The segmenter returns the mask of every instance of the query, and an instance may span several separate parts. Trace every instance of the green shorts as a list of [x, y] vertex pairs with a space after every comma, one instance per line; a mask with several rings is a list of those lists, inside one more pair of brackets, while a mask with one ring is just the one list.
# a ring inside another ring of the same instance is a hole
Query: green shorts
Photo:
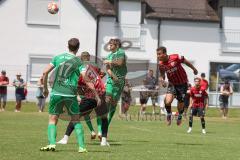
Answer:
[[52, 95], [50, 96], [49, 109], [49, 114], [54, 115], [59, 115], [65, 112], [68, 112], [69, 115], [74, 115], [79, 114], [79, 108], [77, 98], [76, 96], [72, 97], [68, 97], [59, 95]]
[[120, 79], [116, 82], [112, 81], [114, 80], [109, 79], [107, 80], [106, 89], [106, 96], [111, 96], [114, 101], [118, 101], [120, 99], [121, 95], [122, 92], [125, 84], [125, 80], [124, 79]]

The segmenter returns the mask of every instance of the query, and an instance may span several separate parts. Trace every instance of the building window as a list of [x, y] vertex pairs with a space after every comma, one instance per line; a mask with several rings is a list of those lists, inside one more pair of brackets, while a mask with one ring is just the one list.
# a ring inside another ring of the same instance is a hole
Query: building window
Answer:
[[234, 53], [240, 53], [240, 30], [236, 30], [224, 29], [226, 30], [222, 30], [221, 35], [222, 47], [222, 51], [227, 53], [227, 52]]
[[30, 55], [29, 58], [29, 72], [28, 70], [29, 74], [28, 73], [30, 82], [37, 82], [38, 78], [42, 75], [44, 69], [50, 62], [53, 56], [49, 55]]
[[61, 9], [59, 9], [59, 11], [58, 13], [53, 15], [48, 12], [47, 7], [50, 2], [56, 2], [60, 8], [60, 0], [27, 0], [27, 4], [26, 19], [26, 23], [29, 24], [49, 25], [60, 25], [60, 15]]
[[131, 47], [129, 48], [141, 50], [145, 50], [145, 42], [146, 34], [147, 34], [146, 30], [142, 29], [140, 25], [128, 24], [120, 24], [122, 25], [117, 25], [115, 29], [116, 31], [116, 35], [118, 35], [122, 41], [126, 41], [131, 42]]

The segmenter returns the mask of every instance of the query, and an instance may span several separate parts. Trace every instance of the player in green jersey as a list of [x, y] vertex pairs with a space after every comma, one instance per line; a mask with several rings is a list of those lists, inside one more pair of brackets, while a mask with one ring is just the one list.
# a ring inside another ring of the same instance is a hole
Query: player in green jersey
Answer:
[[114, 114], [116, 110], [118, 100], [119, 100], [125, 84], [125, 77], [127, 73], [126, 58], [125, 52], [124, 51], [121, 47], [121, 43], [119, 39], [110, 39], [109, 44], [109, 48], [111, 52], [107, 57], [107, 59], [103, 62], [106, 66], [106, 68], [108, 76], [106, 87], [106, 102], [108, 106], [109, 110], [108, 117], [108, 125], [109, 125]]
[[77, 94], [78, 78], [80, 74], [80, 68], [82, 64], [81, 60], [76, 56], [80, 45], [78, 38], [73, 38], [68, 41], [69, 52], [58, 55], [54, 57], [49, 65], [45, 69], [43, 74], [44, 86], [44, 96], [47, 97], [49, 93], [47, 85], [48, 81], [48, 75], [54, 68], [54, 80], [52, 86], [52, 90], [50, 94], [49, 111], [48, 137], [49, 145], [40, 149], [42, 151], [55, 151], [57, 130], [56, 126], [58, 121], [59, 115], [63, 113], [63, 107], [65, 106], [68, 113], [71, 117], [71, 121], [73, 121], [76, 135], [79, 146], [79, 153], [87, 152], [84, 142], [84, 135], [83, 128], [79, 121], [79, 111], [77, 98]]

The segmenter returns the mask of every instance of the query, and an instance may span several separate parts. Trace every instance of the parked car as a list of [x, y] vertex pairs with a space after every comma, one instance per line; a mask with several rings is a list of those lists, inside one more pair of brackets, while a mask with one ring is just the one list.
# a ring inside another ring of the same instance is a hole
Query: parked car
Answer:
[[224, 69], [225, 68], [219, 69], [219, 76], [222, 80], [237, 81], [238, 83], [240, 76], [240, 64], [233, 64], [229, 66]]

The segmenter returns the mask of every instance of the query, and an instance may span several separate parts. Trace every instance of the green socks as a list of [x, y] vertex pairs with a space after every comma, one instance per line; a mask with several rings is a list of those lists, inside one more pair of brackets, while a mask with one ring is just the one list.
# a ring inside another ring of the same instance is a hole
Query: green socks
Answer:
[[102, 121], [100, 117], [97, 117], [97, 121], [98, 133], [102, 133]]
[[94, 129], [93, 127], [89, 116], [85, 116], [84, 118], [87, 125], [91, 133], [92, 131], [93, 133]]
[[80, 123], [76, 123], [74, 126], [74, 128], [77, 140], [78, 143], [81, 148], [85, 148], [84, 137], [84, 133], [82, 125]]
[[49, 124], [48, 127], [48, 140], [50, 145], [55, 145], [56, 143], [56, 139], [57, 129], [55, 124]]

